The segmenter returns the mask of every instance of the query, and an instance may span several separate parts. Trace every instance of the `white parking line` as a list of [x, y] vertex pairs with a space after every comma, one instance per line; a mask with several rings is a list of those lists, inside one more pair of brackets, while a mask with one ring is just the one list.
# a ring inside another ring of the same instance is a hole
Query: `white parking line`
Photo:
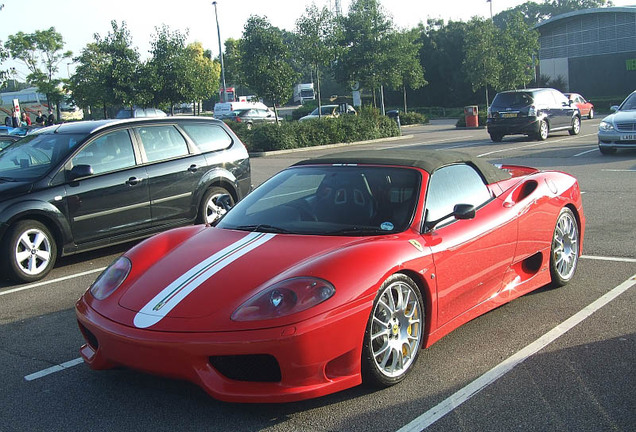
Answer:
[[581, 135], [558, 139], [557, 140], [543, 141], [533, 144], [526, 145], [515, 147], [506, 148], [493, 151], [478, 155], [477, 157], [482, 157], [497, 153], [513, 150], [516, 150], [524, 148], [533, 147], [541, 145], [555, 143], [563, 141], [567, 141], [579, 138], [597, 135], [595, 134], [588, 134], [586, 135]]
[[57, 365], [51, 367], [35, 373], [26, 376], [23, 378], [27, 381], [32, 381], [54, 373], [70, 368], [79, 364], [83, 363], [83, 359], [81, 357], [70, 361]]
[[83, 276], [102, 271], [106, 269], [106, 267], [101, 267], [99, 268], [83, 272], [54, 279], [23, 286], [18, 288], [10, 289], [9, 290], [0, 292], [0, 296], [31, 289], [46, 285], [55, 283]]
[[572, 157], [577, 157], [590, 153], [599, 151], [598, 150], [598, 148], [594, 148], [594, 149], [582, 152], [575, 155]]
[[541, 350], [590, 316], [636, 284], [636, 274], [607, 293], [538, 339], [487, 372], [437, 405], [398, 430], [398, 432], [420, 432], [443, 417], [509, 372], [516, 366]]
[[581, 258], [588, 259], [596, 260], [611, 261], [619, 262], [636, 263], [636, 259], [630, 258], [613, 257], [597, 256], [582, 255]]
[[636, 172], [636, 169], [603, 169], [600, 171], [607, 172]]

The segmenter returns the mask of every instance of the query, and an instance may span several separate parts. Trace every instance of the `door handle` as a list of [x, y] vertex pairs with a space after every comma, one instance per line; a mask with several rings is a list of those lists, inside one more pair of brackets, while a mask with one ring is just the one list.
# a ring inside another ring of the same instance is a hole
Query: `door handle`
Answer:
[[134, 186], [140, 183], [143, 180], [136, 177], [130, 177], [126, 182], [126, 184], [130, 186]]
[[198, 168], [196, 164], [192, 164], [188, 169], [188, 171], [193, 173], [199, 170], [198, 169]]

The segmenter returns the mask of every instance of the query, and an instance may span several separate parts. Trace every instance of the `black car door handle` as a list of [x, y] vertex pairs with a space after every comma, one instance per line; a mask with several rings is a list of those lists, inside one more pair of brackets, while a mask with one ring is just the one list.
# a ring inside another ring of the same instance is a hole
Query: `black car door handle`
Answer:
[[196, 164], [192, 164], [188, 169], [189, 172], [193, 172], [193, 173], [197, 171], [198, 169], [197, 165]]
[[136, 177], [130, 177], [126, 182], [126, 184], [130, 186], [134, 186], [140, 183], [143, 180]]

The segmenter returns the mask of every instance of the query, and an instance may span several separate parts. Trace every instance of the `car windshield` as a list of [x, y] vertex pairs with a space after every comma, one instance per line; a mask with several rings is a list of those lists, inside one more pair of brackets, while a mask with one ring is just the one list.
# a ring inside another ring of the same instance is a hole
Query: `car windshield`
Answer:
[[76, 147], [79, 142], [85, 138], [87, 134], [69, 134], [45, 133], [29, 135], [17, 141], [0, 153], [0, 176], [3, 180], [30, 181], [36, 180], [44, 175]]
[[417, 170], [409, 168], [370, 166], [329, 166], [292, 167], [274, 176], [237, 204], [218, 224], [219, 228], [268, 232], [316, 235], [379, 235], [404, 231], [411, 222], [417, 202], [421, 176]]
[[620, 111], [635, 110], [636, 110], [636, 91], [629, 96], [625, 99], [625, 100], [621, 105], [619, 109]]
[[492, 104], [493, 106], [502, 107], [522, 107], [527, 106], [532, 104], [533, 100], [529, 93], [521, 92], [512, 92], [508, 93], [501, 93], [497, 94]]

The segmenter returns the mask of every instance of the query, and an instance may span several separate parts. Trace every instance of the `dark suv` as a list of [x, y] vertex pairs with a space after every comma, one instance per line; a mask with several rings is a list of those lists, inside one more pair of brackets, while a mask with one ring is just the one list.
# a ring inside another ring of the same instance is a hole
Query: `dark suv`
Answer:
[[216, 200], [223, 195], [226, 206], [241, 199], [249, 192], [251, 185], [250, 164], [246, 148], [236, 135], [221, 121], [198, 117], [156, 118], [75, 122], [47, 127], [18, 141], [0, 153], [0, 243], [5, 274], [20, 282], [35, 281], [45, 276], [53, 267], [57, 257], [145, 237], [166, 229], [196, 222], [212, 223], [226, 211]]
[[487, 129], [493, 142], [500, 142], [505, 135], [524, 134], [539, 140], [546, 140], [550, 132], [562, 130], [568, 130], [571, 135], [577, 135], [580, 131], [580, 113], [577, 107], [565, 96], [557, 90], [548, 88], [537, 88], [502, 92], [497, 94], [488, 110]]

